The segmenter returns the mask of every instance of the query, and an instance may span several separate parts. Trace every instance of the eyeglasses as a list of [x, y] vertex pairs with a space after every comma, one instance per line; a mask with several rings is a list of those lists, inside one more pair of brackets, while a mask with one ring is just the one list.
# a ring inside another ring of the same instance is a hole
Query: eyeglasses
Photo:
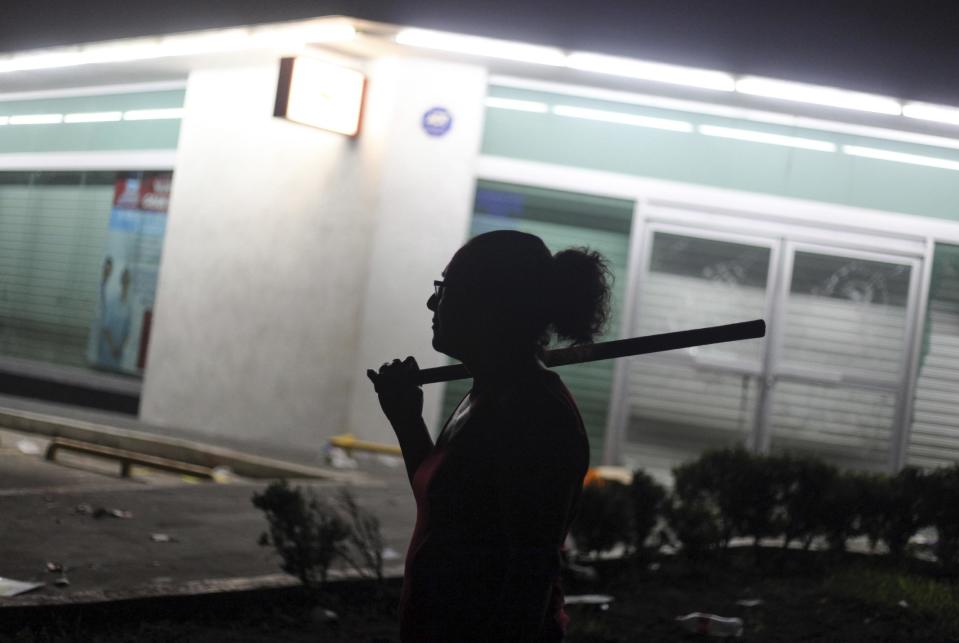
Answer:
[[434, 283], [434, 294], [437, 299], [441, 297], [446, 287], [447, 287], [444, 281], [438, 280], [434, 280], [433, 285]]

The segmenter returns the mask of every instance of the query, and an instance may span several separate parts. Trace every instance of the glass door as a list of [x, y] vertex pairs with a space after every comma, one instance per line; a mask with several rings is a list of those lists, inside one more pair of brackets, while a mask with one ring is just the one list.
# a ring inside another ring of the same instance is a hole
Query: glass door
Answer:
[[803, 244], [786, 243], [783, 287], [779, 295], [779, 322], [774, 330], [771, 365], [760, 415], [761, 430], [760, 449], [812, 454], [848, 468], [885, 470], [891, 462], [905, 387], [906, 361], [919, 261], [891, 256]]
[[[755, 446], [755, 426], [764, 366], [764, 340], [752, 340], [686, 349], [626, 360], [625, 411], [626, 418], [619, 457], [627, 467], [645, 469], [657, 477], [666, 477], [673, 466], [696, 457], [705, 448], [735, 445]], [[768, 317], [772, 303], [771, 292], [778, 255], [777, 241], [740, 235], [708, 232], [654, 223], [647, 236], [631, 335], [647, 335]]]

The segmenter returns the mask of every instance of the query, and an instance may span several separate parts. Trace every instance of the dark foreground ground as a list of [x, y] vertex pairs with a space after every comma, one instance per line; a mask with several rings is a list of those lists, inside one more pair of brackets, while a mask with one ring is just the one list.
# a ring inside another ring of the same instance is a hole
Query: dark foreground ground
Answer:
[[[568, 605], [573, 621], [568, 641], [605, 642], [715, 640], [681, 630], [674, 617], [696, 611], [743, 618], [745, 641], [901, 641], [939, 643], [959, 640], [959, 595], [955, 580], [937, 578], [932, 570], [913, 565], [907, 572], [873, 557], [853, 556], [839, 561], [824, 552], [808, 553], [791, 551], [780, 561], [779, 551], [765, 550], [758, 568], [751, 552], [744, 549], [694, 569], [676, 558], [662, 558], [652, 564], [607, 561], [598, 566], [601, 579], [588, 583], [567, 581], [568, 594], [601, 593], [615, 597], [608, 609]], [[338, 613], [338, 620], [326, 623], [313, 609], [317, 601], [299, 587], [176, 599], [147, 599], [77, 607], [0, 609], [0, 642], [190, 642], [227, 641], [241, 643], [288, 641], [385, 642], [398, 640], [395, 610], [400, 581], [393, 578], [379, 598], [370, 582], [344, 581], [332, 584], [320, 603]], [[747, 608], [736, 603], [743, 599], [762, 599], [759, 605]]]

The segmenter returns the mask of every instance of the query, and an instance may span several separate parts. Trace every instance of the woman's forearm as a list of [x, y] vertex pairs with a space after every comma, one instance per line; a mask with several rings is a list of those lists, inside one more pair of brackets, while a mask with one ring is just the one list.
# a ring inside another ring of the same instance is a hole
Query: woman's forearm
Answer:
[[419, 419], [408, 424], [398, 426], [394, 424], [393, 428], [399, 441], [409, 480], [412, 486], [413, 478], [419, 467], [432, 450], [433, 442], [423, 418]]

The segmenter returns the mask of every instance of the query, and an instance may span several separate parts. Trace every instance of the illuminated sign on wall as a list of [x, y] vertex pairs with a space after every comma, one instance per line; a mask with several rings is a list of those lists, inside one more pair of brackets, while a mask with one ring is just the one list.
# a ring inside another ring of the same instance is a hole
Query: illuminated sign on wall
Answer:
[[307, 57], [281, 59], [279, 79], [274, 115], [296, 122], [350, 136], [356, 136], [359, 130], [366, 80], [361, 72]]

